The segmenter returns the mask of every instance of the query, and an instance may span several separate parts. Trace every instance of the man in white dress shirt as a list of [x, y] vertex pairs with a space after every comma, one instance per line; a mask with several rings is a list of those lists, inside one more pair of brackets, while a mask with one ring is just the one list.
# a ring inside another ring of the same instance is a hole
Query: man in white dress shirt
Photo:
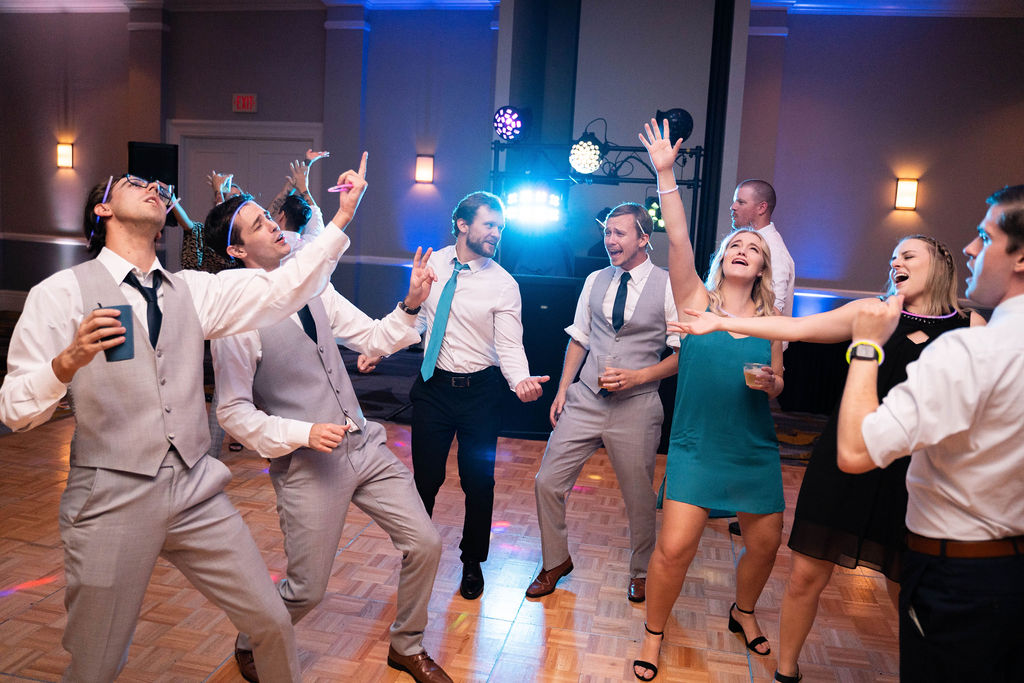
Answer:
[[[126, 174], [95, 186], [86, 202], [83, 225], [94, 259], [56, 273], [31, 289], [10, 344], [8, 374], [0, 391], [0, 419], [17, 432], [47, 422], [61, 398], [68, 394], [76, 419], [67, 486], [61, 499], [60, 526], [65, 555], [67, 621], [62, 643], [72, 657], [63, 678], [75, 681], [112, 681], [123, 667], [150, 575], [159, 556], [173, 563], [242, 630], [252, 635], [256, 665], [268, 681], [300, 681], [300, 669], [291, 622], [247, 527], [222, 490], [231, 477], [226, 466], [205, 454], [209, 444], [202, 376], [203, 340], [275, 323], [321, 290], [349, 241], [342, 231], [353, 217], [365, 187], [365, 155], [358, 171], [347, 171], [337, 182], [353, 185], [324, 233], [286, 266], [272, 273], [253, 271], [167, 273], [155, 256], [154, 239], [164, 224], [170, 194], [157, 183]], [[124, 324], [113, 305], [127, 306], [133, 324]], [[246, 226], [259, 217], [241, 214], [238, 220]]]
[[[677, 372], [676, 354], [660, 359], [668, 343], [678, 348], [678, 337], [666, 338], [666, 322], [678, 319], [667, 271], [655, 266], [646, 253], [653, 221], [643, 206], [626, 202], [612, 209], [605, 223], [604, 242], [611, 265], [588, 276], [578, 301], [574, 323], [565, 330], [570, 336], [558, 390], [549, 413], [553, 430], [534, 484], [542, 544], [542, 570], [526, 592], [527, 597], [538, 598], [553, 592], [558, 580], [572, 570], [566, 522], [566, 499], [586, 462], [603, 444], [614, 468], [629, 518], [631, 553], [627, 598], [634, 602], [644, 602], [647, 567], [655, 542], [656, 504], [653, 481], [657, 448], [660, 442], [663, 411], [658, 389], [661, 379]], [[610, 370], [600, 366], [601, 357], [614, 357]], [[581, 381], [573, 382], [579, 371]]]
[[412, 454], [415, 483], [428, 514], [432, 514], [437, 493], [444, 481], [447, 457], [453, 438], [457, 438], [459, 475], [466, 502], [461, 547], [463, 570], [460, 592], [465, 599], [475, 599], [482, 593], [484, 582], [481, 565], [487, 558], [491, 526], [497, 434], [500, 428], [500, 405], [507, 385], [522, 402], [534, 401], [542, 395], [542, 384], [550, 378], [531, 376], [522, 342], [521, 301], [517, 283], [493, 258], [504, 227], [504, 208], [499, 197], [487, 192], [473, 192], [462, 199], [452, 214], [452, 232], [457, 242], [434, 253], [429, 263], [439, 279], [419, 312], [418, 330], [425, 335], [425, 361], [409, 395], [413, 403]]
[[730, 208], [733, 229], [750, 228], [760, 233], [770, 248], [773, 279], [772, 286], [776, 297], [775, 307], [782, 315], [792, 315], [795, 280], [795, 269], [794, 262], [780, 234], [772, 221], [772, 216], [776, 203], [776, 194], [771, 184], [763, 180], [751, 179], [740, 182], [734, 193], [734, 200]]
[[[420, 340], [415, 328], [416, 314], [435, 277], [426, 264], [430, 254], [416, 251], [407, 295], [385, 319], [372, 320], [330, 286], [290, 318], [271, 326], [214, 341], [212, 345], [218, 400], [217, 416], [226, 431], [270, 461], [269, 474], [275, 490], [288, 567], [277, 588], [295, 623], [323, 600], [351, 501], [387, 532], [402, 555], [396, 616], [392, 627], [387, 663], [424, 683], [450, 683], [450, 679], [424, 650], [422, 643], [428, 605], [441, 552], [441, 540], [418, 498], [409, 469], [387, 448], [384, 428], [364, 419], [335, 339], [356, 351], [373, 357], [389, 354]], [[241, 198], [227, 201], [219, 219], [206, 221], [211, 241], [222, 255], [239, 259], [246, 267], [274, 271], [288, 259], [291, 250], [274, 221], [264, 220], [261, 230], [241, 230], [235, 238], [227, 239], [227, 215]], [[235, 657], [244, 678], [257, 682], [248, 636], [243, 633], [237, 639]]]
[[838, 428], [839, 468], [854, 473], [885, 466], [908, 453], [912, 455], [907, 477], [907, 550], [900, 593], [900, 680], [906, 683], [974, 680], [1007, 683], [1024, 679], [1021, 617], [1024, 612], [1024, 218], [1024, 184], [1002, 189], [988, 198], [989, 209], [964, 253], [968, 256], [967, 296], [981, 305], [995, 307], [988, 325], [947, 332], [935, 340], [907, 370], [907, 380], [893, 389], [879, 406], [875, 387], [880, 359], [878, 349], [891, 335], [899, 319], [902, 297], [892, 297], [859, 314], [854, 324], [850, 368], [841, 405]]

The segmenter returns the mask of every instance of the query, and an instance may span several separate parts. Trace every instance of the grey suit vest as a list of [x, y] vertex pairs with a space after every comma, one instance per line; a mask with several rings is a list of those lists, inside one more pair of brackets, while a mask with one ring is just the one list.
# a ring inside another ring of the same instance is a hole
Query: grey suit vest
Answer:
[[[603, 301], [614, 275], [614, 267], [607, 267], [596, 276], [591, 292], [589, 302], [591, 314], [590, 351], [580, 374], [580, 381], [595, 393], [599, 393], [598, 378], [598, 355], [617, 355], [621, 366], [626, 369], [640, 369], [657, 363], [665, 346], [666, 332], [666, 321], [664, 311], [664, 300], [668, 277], [667, 271], [655, 266], [648, 277], [631, 317], [617, 333], [603, 313]], [[659, 380], [614, 393], [623, 398], [658, 390]]]
[[[89, 364], [77, 371], [69, 387], [69, 397], [77, 419], [70, 457], [72, 465], [103, 468], [154, 476], [172, 444], [189, 467], [193, 466], [209, 448], [210, 440], [203, 388], [204, 335], [188, 287], [181, 278], [169, 274], [162, 285], [163, 299], [161, 332], [155, 351], [136, 315], [134, 323], [134, 359], [108, 363], [103, 353], [97, 354]], [[71, 268], [82, 291], [83, 310], [90, 311], [99, 305], [124, 305], [128, 303], [107, 269], [99, 261], [91, 260]]]
[[299, 325], [288, 318], [274, 325], [259, 330], [262, 349], [262, 357], [253, 378], [253, 396], [256, 407], [268, 414], [306, 422], [344, 424], [349, 417], [363, 430], [365, 421], [339, 351], [323, 305], [319, 297], [314, 297], [308, 304], [316, 325], [318, 342], [314, 343]]

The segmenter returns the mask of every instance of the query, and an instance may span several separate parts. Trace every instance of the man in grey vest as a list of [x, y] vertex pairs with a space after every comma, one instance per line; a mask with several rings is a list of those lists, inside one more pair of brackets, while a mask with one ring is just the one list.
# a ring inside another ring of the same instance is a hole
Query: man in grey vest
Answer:
[[[372, 320], [330, 286], [289, 319], [254, 331], [212, 342], [218, 401], [217, 415], [226, 432], [270, 461], [269, 472], [277, 497], [277, 506], [288, 564], [286, 575], [276, 587], [295, 624], [318, 604], [325, 594], [351, 501], [387, 532], [402, 556], [395, 617], [387, 663], [423, 682], [452, 681], [424, 650], [422, 642], [430, 596], [441, 553], [441, 540], [417, 494], [411, 471], [387, 447], [384, 427], [364, 419], [335, 339], [371, 358], [388, 354], [420, 341], [415, 325], [419, 309], [436, 277], [428, 265], [429, 251], [415, 254], [408, 295], [383, 320]], [[248, 269], [277, 270], [292, 250], [272, 221], [266, 229], [227, 240], [224, 222], [207, 221], [211, 240], [225, 256], [239, 259]], [[250, 639], [243, 631], [236, 642], [236, 662], [247, 681], [259, 680], [253, 667]]]
[[[532, 599], [553, 593], [558, 580], [573, 570], [568, 544], [566, 520], [566, 498], [587, 460], [604, 444], [621, 488], [629, 520], [632, 552], [627, 599], [636, 602], [644, 602], [647, 566], [655, 541], [656, 499], [653, 487], [656, 451], [660, 440], [663, 411], [658, 392], [659, 381], [676, 371], [676, 354], [660, 359], [669, 340], [677, 347], [677, 339], [666, 340], [666, 322], [678, 318], [666, 270], [653, 265], [647, 254], [652, 222], [650, 215], [637, 203], [622, 203], [610, 212], [605, 224], [604, 241], [611, 265], [588, 276], [579, 300], [573, 325], [565, 329], [570, 336], [558, 390], [550, 411], [553, 430], [534, 484], [542, 543], [543, 569], [525, 593]], [[579, 382], [573, 381], [582, 366]]]
[[[203, 390], [203, 340], [275, 323], [322, 289], [349, 239], [344, 235], [365, 188], [365, 156], [358, 172], [348, 170], [337, 182], [350, 185], [330, 226], [288, 266], [272, 273], [239, 271], [214, 275], [190, 270], [174, 275], [161, 268], [153, 243], [165, 220], [170, 192], [158, 183], [126, 174], [94, 186], [86, 203], [82, 225], [95, 259], [54, 274], [30, 290], [10, 344], [9, 372], [0, 391], [0, 419], [17, 432], [46, 422], [66, 393], [77, 417], [67, 484], [60, 504], [60, 527], [65, 556], [67, 622], [62, 643], [72, 657], [63, 679], [71, 681], [112, 681], [125, 662], [149, 578], [159, 556], [174, 564], [241, 629], [252, 635], [256, 664], [268, 681], [300, 681], [300, 669], [290, 620], [249, 531], [223, 492], [231, 474], [223, 464], [205, 454], [209, 445]], [[263, 215], [254, 208], [237, 216], [238, 225], [251, 225]]]

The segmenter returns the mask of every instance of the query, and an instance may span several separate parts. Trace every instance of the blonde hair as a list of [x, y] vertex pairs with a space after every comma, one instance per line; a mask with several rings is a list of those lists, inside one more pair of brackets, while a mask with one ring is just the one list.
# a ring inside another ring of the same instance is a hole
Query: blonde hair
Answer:
[[[933, 316], [946, 314], [952, 311], [965, 315], [958, 304], [957, 293], [958, 282], [955, 262], [951, 253], [945, 245], [932, 237], [920, 233], [901, 238], [896, 246], [912, 239], [926, 243], [931, 259], [924, 293], [923, 314]], [[887, 297], [896, 294], [895, 284], [892, 279], [890, 267], [887, 290]]]
[[760, 233], [750, 228], [738, 228], [725, 237], [711, 260], [709, 271], [705, 284], [709, 299], [709, 310], [718, 315], [728, 315], [722, 307], [721, 288], [725, 278], [723, 264], [725, 251], [737, 234], [743, 232], [754, 234], [760, 243], [764, 264], [762, 272], [753, 280], [750, 296], [755, 305], [755, 317], [775, 315], [774, 303], [776, 298], [772, 285], [771, 255], [769, 246]]

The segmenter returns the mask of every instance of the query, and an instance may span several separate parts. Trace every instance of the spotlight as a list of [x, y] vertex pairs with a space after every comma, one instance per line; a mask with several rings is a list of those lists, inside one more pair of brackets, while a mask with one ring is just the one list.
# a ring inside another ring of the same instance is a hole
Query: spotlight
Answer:
[[673, 144], [681, 138], [684, 142], [692, 134], [694, 122], [691, 115], [685, 110], [681, 108], [674, 108], [664, 112], [658, 110], [655, 117], [659, 127], [663, 126], [663, 122], [666, 118], [669, 122], [669, 141]]
[[498, 109], [495, 113], [493, 119], [493, 124], [495, 131], [499, 138], [510, 142], [517, 140], [526, 133], [529, 124], [528, 120], [529, 114], [527, 110], [521, 110], [513, 106], [505, 106]]
[[572, 146], [569, 157], [569, 162], [573, 169], [582, 174], [591, 174], [599, 169], [604, 155], [604, 147], [593, 133], [585, 132]]
[[665, 231], [665, 222], [662, 216], [661, 208], [659, 199], [655, 197], [648, 197], [645, 202], [645, 205], [652, 220], [654, 231], [663, 232]]
[[506, 208], [505, 215], [508, 219], [521, 225], [538, 226], [547, 226], [558, 222], [561, 218], [561, 196], [542, 187], [524, 187], [508, 193], [505, 200]]

